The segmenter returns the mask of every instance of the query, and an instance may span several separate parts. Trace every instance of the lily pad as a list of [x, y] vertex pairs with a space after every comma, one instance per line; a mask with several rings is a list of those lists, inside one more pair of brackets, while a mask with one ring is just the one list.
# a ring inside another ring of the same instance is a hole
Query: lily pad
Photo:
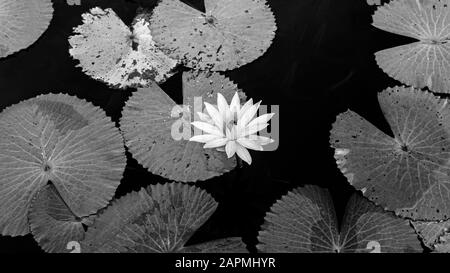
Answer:
[[68, 253], [71, 251], [67, 247], [70, 242], [78, 242], [84, 239], [85, 230], [83, 225], [88, 226], [92, 224], [93, 217], [86, 217], [80, 218], [75, 215], [65, 203], [54, 186], [50, 184], [43, 187], [37, 194], [33, 201], [28, 214], [31, 231], [35, 239], [44, 251], [54, 253]]
[[275, 204], [267, 214], [263, 225], [258, 237], [260, 244], [256, 247], [263, 252], [288, 252], [293, 253], [316, 252], [357, 252], [362, 253], [399, 252], [417, 252], [422, 251], [420, 243], [413, 229], [407, 220], [395, 217], [392, 213], [386, 212], [369, 201], [356, 193], [352, 196], [347, 205], [341, 228], [339, 229], [332, 198], [328, 191], [319, 187], [309, 185], [292, 190]]
[[434, 247], [435, 252], [442, 253], [450, 253], [450, 234], [446, 234], [440, 237], [438, 242]]
[[367, 4], [373, 6], [371, 5], [378, 6], [376, 5], [381, 5], [381, 0], [366, 0]]
[[26, 48], [35, 43], [48, 27], [53, 16], [53, 8], [51, 0], [0, 0], [0, 59]]
[[428, 248], [433, 249], [439, 244], [440, 238], [446, 235], [446, 233], [450, 227], [450, 221], [449, 220], [440, 222], [436, 222], [428, 221], [430, 222], [420, 221], [411, 221], [411, 222], [415, 229], [417, 233], [421, 238], [423, 242]]
[[172, 71], [177, 64], [177, 61], [171, 59], [155, 46], [149, 27], [149, 15], [144, 12], [139, 14], [134, 20], [131, 31], [115, 13], [112, 9], [107, 9], [93, 8], [87, 13], [83, 14], [83, 24], [74, 29], [75, 34], [68, 39], [71, 46], [70, 53], [72, 57], [80, 61], [79, 67], [81, 67], [85, 73], [95, 79], [100, 80], [115, 88], [123, 89], [129, 87], [146, 87], [153, 81], [160, 83], [164, 81], [173, 74]]
[[202, 226], [213, 213], [217, 207], [217, 203], [209, 194], [197, 187], [178, 183], [152, 185], [137, 192], [133, 192], [117, 200], [96, 219], [94, 225], [88, 229], [85, 240], [81, 242], [81, 252], [135, 252], [140, 253], [183, 252], [219, 252], [223, 248], [233, 251], [244, 245], [235, 238], [231, 238], [207, 243], [203, 245], [185, 247], [186, 243], [198, 228]]
[[264, 54], [270, 46], [275, 36], [276, 26], [275, 18], [265, 0], [204, 0], [206, 12], [202, 12], [178, 0], [162, 0], [154, 11], [149, 24], [156, 43], [171, 57], [181, 61], [188, 67], [200, 70], [223, 71], [237, 68], [255, 60]]
[[[236, 158], [228, 159], [225, 153], [212, 149], [204, 149], [202, 144], [188, 141], [191, 134], [191, 127], [190, 123], [195, 113], [202, 111], [203, 102], [208, 102], [214, 104], [217, 100], [217, 93], [221, 93], [229, 102], [237, 91], [244, 100], [245, 96], [235, 84], [226, 78], [216, 73], [209, 73], [185, 72], [183, 76], [183, 106], [178, 106], [157, 84], [151, 84], [149, 88], [141, 89], [134, 93], [124, 107], [120, 124], [127, 146], [135, 159], [152, 173], [173, 180], [181, 182], [195, 182], [199, 180], [206, 180], [213, 177], [218, 176], [230, 171], [236, 167]], [[181, 129], [189, 135], [186, 137], [177, 135]]]
[[122, 138], [114, 123], [105, 115], [104, 111], [83, 100], [63, 94], [51, 94], [40, 96], [20, 103], [5, 109], [0, 115], [0, 234], [15, 236], [28, 234], [30, 230], [27, 219], [28, 208], [35, 194], [51, 180], [61, 197], [74, 214], [80, 217], [88, 216], [108, 204], [121, 180], [126, 162], [125, 152]]
[[365, 196], [388, 210], [394, 211], [399, 215], [415, 220], [440, 221], [450, 218], [449, 166], [450, 150], [450, 142], [448, 122], [449, 109], [446, 100], [442, 100], [427, 92], [411, 88], [396, 87], [387, 89], [378, 95], [379, 102], [384, 115], [392, 130], [393, 136], [383, 132], [357, 114], [349, 110], [339, 115], [332, 129], [330, 142], [335, 151], [335, 156], [339, 168], [353, 186], [358, 189], [363, 190]]
[[418, 40], [417, 42], [380, 51], [375, 54], [377, 63], [384, 72], [395, 79], [400, 81], [405, 84], [420, 88], [428, 87], [430, 91], [441, 93], [450, 93], [450, 45], [449, 41], [450, 37], [450, 25], [449, 16], [450, 8], [448, 0], [396, 0], [379, 7], [373, 16], [373, 25], [378, 28], [392, 33], [412, 38]]

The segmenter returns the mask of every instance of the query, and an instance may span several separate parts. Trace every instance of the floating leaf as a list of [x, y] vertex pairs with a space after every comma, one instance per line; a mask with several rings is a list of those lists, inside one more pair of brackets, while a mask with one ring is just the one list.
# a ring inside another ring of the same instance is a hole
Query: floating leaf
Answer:
[[[204, 149], [202, 144], [188, 141], [191, 131], [190, 121], [193, 114], [202, 111], [202, 106], [205, 101], [214, 104], [217, 100], [217, 93], [221, 93], [229, 102], [236, 91], [245, 99], [245, 95], [239, 90], [235, 84], [219, 74], [195, 73], [189, 72], [183, 74], [183, 99], [185, 107], [177, 106], [175, 102], [155, 84], [151, 84], [148, 89], [138, 89], [126, 104], [122, 114], [121, 127], [127, 146], [135, 159], [151, 172], [169, 179], [182, 182], [194, 182], [200, 180], [206, 180], [230, 171], [236, 166], [235, 158], [228, 159], [225, 153], [212, 149]], [[177, 136], [179, 130], [184, 130], [188, 137]], [[196, 103], [196, 98], [201, 100]]]
[[222, 239], [191, 246], [185, 247], [179, 251], [181, 252], [190, 253], [247, 253], [246, 245], [243, 242], [241, 238], [237, 237], [228, 238]]
[[446, 100], [441, 100], [430, 93], [410, 88], [397, 87], [389, 88], [378, 95], [381, 108], [393, 132], [393, 137], [381, 131], [364, 119], [352, 111], [348, 111], [338, 116], [331, 132], [331, 145], [335, 150], [335, 157], [341, 171], [355, 188], [363, 190], [365, 196], [389, 210], [395, 211], [399, 215], [417, 220], [443, 220], [450, 217], [449, 167], [450, 147], [450, 141], [448, 127], [448, 116], [449, 112]]
[[48, 27], [53, 15], [53, 9], [51, 0], [0, 0], [0, 59], [28, 47], [38, 40]]
[[220, 252], [222, 246], [227, 249], [236, 250], [239, 244], [235, 238], [218, 241], [197, 246], [185, 247], [186, 243], [196, 230], [203, 225], [216, 209], [217, 204], [209, 194], [199, 188], [179, 183], [152, 185], [138, 192], [133, 192], [117, 200], [96, 219], [94, 225], [88, 229], [85, 240], [81, 242], [81, 252], [136, 252], [140, 253], [169, 252]]
[[450, 253], [450, 234], [446, 234], [442, 236], [439, 239], [438, 243], [434, 246], [435, 252], [442, 253]]
[[251, 62], [263, 55], [270, 46], [275, 35], [276, 27], [275, 17], [267, 5], [265, 0], [205, 0], [206, 13], [201, 12], [178, 0], [162, 0], [155, 9], [150, 21], [150, 27], [156, 43], [171, 57], [182, 61], [186, 66], [196, 69], [202, 70], [223, 71], [236, 68]]
[[263, 252], [292, 252], [296, 253], [313, 252], [417, 252], [422, 250], [414, 230], [410, 227], [409, 222], [384, 211], [359, 195], [354, 194], [348, 203], [341, 228], [339, 233], [337, 221], [332, 199], [328, 191], [316, 186], [306, 186], [293, 190], [272, 206], [271, 210], [266, 216], [264, 224], [258, 238], [261, 243], [256, 247]]
[[373, 16], [373, 25], [378, 28], [389, 32], [413, 38], [420, 41], [380, 51], [375, 54], [378, 65], [390, 76], [400, 81], [405, 84], [414, 86], [419, 88], [423, 88], [427, 86], [430, 90], [441, 93], [450, 93], [450, 53], [449, 55], [450, 47], [449, 41], [450, 37], [450, 18], [449, 16], [450, 8], [448, 0], [396, 0], [379, 7]]
[[115, 13], [112, 9], [103, 10], [99, 8], [93, 8], [87, 13], [83, 14], [83, 24], [74, 29], [75, 35], [70, 37], [69, 42], [72, 48], [69, 51], [72, 56], [80, 61], [79, 65], [85, 73], [95, 79], [100, 80], [116, 88], [139, 87], [147, 87], [151, 81], [162, 82], [172, 75], [172, 71], [178, 62], [169, 58], [155, 46], [149, 28], [148, 15], [144, 13], [138, 15], [135, 19], [132, 27], [133, 31], [128, 28]]
[[424, 244], [428, 247], [432, 249], [438, 244], [440, 237], [445, 235], [445, 234], [450, 227], [450, 221], [435, 222], [415, 221], [411, 221], [411, 222], [415, 229], [417, 233], [421, 238]]
[[27, 211], [33, 197], [48, 181], [52, 182], [61, 197], [74, 214], [80, 217], [90, 215], [106, 205], [112, 197], [122, 177], [126, 161], [123, 140], [118, 130], [102, 110], [83, 100], [63, 94], [54, 95], [50, 94], [37, 97], [23, 102], [8, 108], [0, 114], [0, 234], [15, 236], [29, 234], [29, 227], [27, 221]]
[[78, 242], [84, 239], [85, 231], [83, 225], [88, 226], [92, 224], [92, 217], [86, 217], [80, 218], [75, 215], [65, 203], [54, 186], [50, 184], [43, 187], [37, 194], [33, 201], [28, 214], [31, 231], [35, 239], [43, 249], [47, 252], [59, 253], [70, 252], [66, 245], [73, 241]]

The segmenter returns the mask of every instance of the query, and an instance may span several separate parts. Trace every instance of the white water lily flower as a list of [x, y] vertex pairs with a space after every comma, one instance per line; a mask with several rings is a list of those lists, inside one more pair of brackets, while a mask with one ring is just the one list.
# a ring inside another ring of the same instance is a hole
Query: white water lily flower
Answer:
[[236, 154], [243, 160], [251, 165], [252, 160], [250, 154], [247, 149], [263, 151], [263, 146], [273, 142], [270, 138], [256, 135], [258, 132], [264, 129], [268, 126], [268, 122], [275, 114], [265, 114], [258, 117], [254, 118], [260, 106], [261, 102], [254, 104], [252, 98], [241, 106], [238, 93], [236, 92], [229, 106], [223, 95], [218, 92], [217, 107], [206, 102], [204, 103], [206, 108], [207, 113], [198, 112], [201, 121], [192, 122], [191, 124], [205, 133], [201, 135], [197, 135], [191, 138], [190, 141], [205, 143], [204, 148], [216, 148], [220, 151], [225, 151], [229, 159]]

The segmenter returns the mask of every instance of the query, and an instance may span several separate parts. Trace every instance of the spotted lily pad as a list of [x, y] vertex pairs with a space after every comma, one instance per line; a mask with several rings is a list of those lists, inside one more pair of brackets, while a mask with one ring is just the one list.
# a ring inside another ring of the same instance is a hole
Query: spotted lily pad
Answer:
[[224, 250], [235, 252], [241, 252], [245, 250], [245, 246], [238, 238], [231, 238], [194, 246], [184, 246], [196, 230], [204, 224], [217, 208], [217, 204], [209, 194], [197, 187], [179, 183], [152, 185], [137, 192], [133, 192], [117, 200], [96, 219], [93, 226], [88, 229], [85, 240], [81, 242], [81, 252], [126, 252], [149, 253], [174, 252], [220, 252]]
[[425, 220], [440, 221], [450, 218], [449, 166], [450, 150], [450, 141], [448, 123], [449, 108], [446, 100], [441, 100], [430, 93], [410, 88], [396, 87], [387, 89], [378, 95], [380, 106], [393, 132], [392, 136], [383, 132], [351, 110], [339, 115], [332, 129], [330, 142], [335, 151], [335, 157], [341, 171], [355, 188], [362, 190], [365, 196], [389, 210], [394, 211], [399, 215], [416, 220]]
[[16, 52], [26, 48], [35, 43], [48, 27], [53, 15], [53, 8], [51, 0], [0, 0], [0, 58], [8, 56]]
[[159, 83], [164, 81], [172, 75], [172, 71], [177, 64], [177, 61], [171, 59], [156, 47], [154, 43], [150, 32], [148, 15], [145, 12], [140, 14], [136, 17], [132, 26], [132, 32], [121, 20], [112, 9], [107, 9], [93, 8], [87, 13], [83, 14], [83, 24], [74, 29], [75, 34], [68, 39], [71, 46], [70, 53], [74, 58], [80, 61], [79, 65], [85, 73], [95, 79], [100, 80], [115, 88], [140, 87], [144, 87], [148, 86], [150, 82], [155, 81]]
[[52, 182], [61, 197], [73, 213], [79, 217], [88, 216], [106, 205], [113, 195], [122, 177], [126, 161], [123, 140], [118, 130], [101, 109], [83, 100], [63, 94], [54, 95], [50, 94], [36, 97], [5, 109], [0, 115], [0, 234], [15, 236], [29, 234], [29, 226], [27, 220], [27, 212], [33, 197], [48, 181]]
[[275, 35], [276, 27], [275, 18], [265, 0], [204, 0], [206, 12], [202, 12], [178, 0], [162, 0], [154, 11], [149, 24], [156, 43], [171, 57], [182, 61], [186, 66], [196, 69], [202, 70], [223, 71], [236, 68], [251, 62], [263, 55], [270, 46]]
[[69, 253], [68, 245], [72, 242], [78, 242], [84, 239], [85, 229], [82, 225], [88, 226], [92, 224], [93, 217], [77, 217], [65, 203], [54, 186], [50, 184], [43, 187], [36, 195], [33, 201], [28, 214], [31, 231], [35, 239], [45, 252], [60, 253]]
[[235, 84], [217, 73], [204, 73], [188, 72], [183, 74], [183, 100], [184, 106], [178, 106], [157, 84], [151, 84], [149, 88], [141, 89], [134, 93], [124, 107], [120, 124], [127, 146], [135, 159], [151, 172], [169, 179], [182, 182], [194, 182], [200, 180], [204, 180], [221, 175], [234, 169], [236, 165], [236, 158], [228, 159], [225, 153], [212, 149], [204, 149], [202, 144], [188, 141], [191, 135], [191, 122], [195, 113], [202, 111], [203, 102], [208, 102], [214, 104], [217, 100], [217, 93], [221, 93], [229, 102], [233, 96], [238, 91], [244, 100], [246, 96], [239, 90]]
[[414, 231], [407, 220], [395, 217], [392, 213], [384, 212], [383, 210], [356, 193], [352, 196], [347, 205], [341, 228], [339, 229], [332, 198], [327, 190], [316, 186], [305, 186], [293, 190], [272, 206], [270, 212], [266, 215], [264, 224], [258, 236], [260, 243], [257, 247], [261, 252], [289, 252], [293, 253], [316, 252], [361, 252], [369, 253], [392, 252], [418, 252], [422, 250], [420, 243]]
[[428, 87], [432, 91], [440, 93], [450, 93], [450, 45], [449, 41], [450, 37], [450, 23], [449, 16], [450, 8], [448, 0], [396, 0], [379, 7], [373, 16], [373, 25], [378, 28], [392, 33], [413, 38], [419, 41], [409, 44], [399, 46], [381, 51], [376, 53], [376, 59], [379, 66], [390, 76], [400, 81], [405, 84], [420, 88]]

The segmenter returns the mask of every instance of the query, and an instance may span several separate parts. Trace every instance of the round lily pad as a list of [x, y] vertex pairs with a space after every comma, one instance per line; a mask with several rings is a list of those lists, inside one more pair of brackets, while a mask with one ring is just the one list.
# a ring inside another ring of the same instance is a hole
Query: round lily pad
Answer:
[[172, 71], [177, 64], [177, 61], [171, 59], [155, 46], [149, 27], [149, 15], [144, 12], [135, 17], [131, 31], [115, 13], [112, 9], [107, 9], [93, 8], [87, 13], [83, 14], [83, 24], [74, 29], [75, 34], [68, 39], [71, 46], [70, 53], [72, 57], [80, 61], [79, 65], [85, 73], [95, 79], [103, 81], [113, 87], [122, 89], [130, 87], [147, 87], [152, 80], [160, 83], [164, 81], [172, 75]]
[[414, 231], [410, 226], [409, 222], [384, 211], [356, 193], [352, 196], [347, 205], [341, 229], [338, 225], [332, 199], [328, 191], [319, 187], [309, 185], [292, 190], [275, 204], [267, 214], [263, 225], [258, 237], [260, 244], [256, 247], [263, 252], [288, 252], [293, 253], [316, 252], [363, 252], [367, 253], [386, 252], [417, 252], [422, 250], [420, 243]]
[[53, 15], [53, 8], [51, 0], [0, 0], [0, 58], [8, 56], [18, 51], [28, 47], [38, 40], [48, 27]]
[[446, 100], [442, 100], [427, 92], [411, 88], [395, 87], [386, 89], [378, 95], [379, 102], [384, 115], [393, 132], [392, 136], [380, 130], [360, 116], [350, 110], [339, 115], [332, 129], [330, 142], [335, 151], [335, 156], [339, 168], [353, 186], [358, 189], [363, 190], [365, 196], [389, 210], [394, 211], [399, 215], [416, 220], [444, 220], [450, 218], [450, 209], [449, 176], [450, 141], [448, 123], [448, 116], [449, 112]]
[[287, 194], [280, 200], [275, 203], [266, 215], [265, 220], [258, 237], [260, 244], [256, 247], [263, 252], [288, 252], [293, 253], [316, 252], [334, 252], [339, 242], [339, 236], [335, 211], [333, 203], [329, 195], [328, 191], [315, 186], [307, 186], [295, 189]]
[[50, 184], [43, 187], [36, 195], [31, 205], [28, 215], [30, 225], [32, 234], [43, 250], [53, 253], [69, 253], [71, 249], [67, 247], [72, 242], [81, 242], [84, 238], [85, 230], [83, 225], [88, 226], [92, 224], [92, 217], [85, 217], [81, 218], [76, 216], [65, 203], [54, 186]]
[[264, 54], [270, 46], [275, 35], [276, 27], [275, 18], [265, 0], [205, 0], [205, 12], [200, 11], [178, 0], [162, 0], [154, 11], [149, 24], [156, 43], [171, 57], [181, 61], [187, 66], [199, 70], [223, 71], [237, 68], [255, 60]]
[[51, 180], [61, 197], [74, 214], [80, 217], [90, 215], [106, 205], [113, 195], [122, 177], [126, 162], [125, 152], [122, 138], [114, 123], [105, 115], [104, 111], [83, 100], [63, 94], [50, 94], [36, 97], [5, 109], [0, 115], [0, 234], [15, 236], [29, 234], [29, 226], [27, 220], [27, 212], [33, 196]]
[[229, 102], [237, 91], [245, 99], [243, 92], [239, 90], [235, 84], [226, 78], [216, 73], [209, 73], [185, 72], [183, 76], [183, 106], [178, 106], [157, 84], [151, 84], [149, 88], [139, 89], [134, 93], [124, 107], [120, 124], [127, 146], [135, 159], [152, 173], [173, 180], [181, 182], [195, 182], [199, 180], [204, 180], [221, 175], [234, 169], [236, 165], [236, 158], [227, 159], [226, 153], [211, 149], [204, 149], [202, 144], [188, 141], [191, 135], [191, 122], [194, 118], [194, 113], [202, 112], [203, 102], [217, 103], [217, 93], [221, 93]]
[[373, 16], [373, 25], [378, 28], [389, 32], [413, 38], [419, 41], [406, 45], [404, 45], [380, 51], [375, 54], [378, 65], [387, 74], [405, 84], [420, 88], [428, 87], [429, 90], [440, 93], [450, 93], [450, 43], [449, 45], [450, 32], [448, 15], [450, 11], [448, 0], [396, 0], [379, 7]]
[[236, 245], [236, 238], [218, 241], [204, 245], [185, 247], [186, 243], [198, 228], [202, 226], [213, 213], [217, 207], [215, 200], [207, 193], [199, 188], [180, 183], [170, 183], [153, 185], [137, 192], [133, 192], [113, 202], [95, 221], [93, 226], [88, 229], [85, 240], [81, 242], [81, 252], [135, 252], [139, 253], [182, 252], [201, 252], [211, 250], [219, 250], [221, 246], [227, 247]]

